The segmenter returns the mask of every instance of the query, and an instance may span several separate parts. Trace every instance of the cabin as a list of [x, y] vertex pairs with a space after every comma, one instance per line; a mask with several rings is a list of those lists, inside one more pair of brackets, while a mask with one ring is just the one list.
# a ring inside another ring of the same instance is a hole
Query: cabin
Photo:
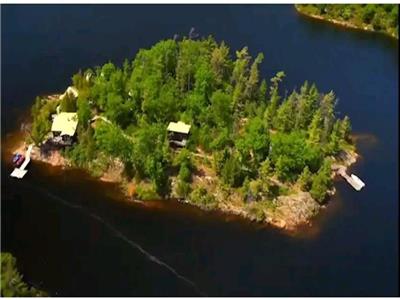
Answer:
[[51, 129], [52, 135], [50, 142], [55, 145], [62, 146], [70, 146], [74, 141], [76, 136], [76, 132], [78, 121], [77, 112], [61, 112], [61, 113], [54, 115]]
[[186, 145], [188, 139], [191, 126], [180, 121], [177, 122], [170, 122], [167, 129], [169, 141], [171, 145], [175, 145], [181, 147], [187, 146]]

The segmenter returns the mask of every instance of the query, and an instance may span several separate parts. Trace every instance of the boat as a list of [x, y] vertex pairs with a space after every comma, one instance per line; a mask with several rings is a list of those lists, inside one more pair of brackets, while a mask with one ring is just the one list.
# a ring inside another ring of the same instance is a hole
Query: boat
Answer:
[[25, 156], [21, 154], [17, 153], [13, 155], [12, 161], [15, 167], [13, 171], [10, 175], [12, 177], [19, 178], [17, 179], [22, 179], [28, 171], [28, 170], [25, 169], [30, 162], [31, 158], [30, 159], [31, 154], [34, 144], [30, 144], [27, 149], [26, 154]]
[[12, 162], [15, 167], [20, 167], [25, 160], [25, 156], [21, 154], [17, 153], [13, 155]]

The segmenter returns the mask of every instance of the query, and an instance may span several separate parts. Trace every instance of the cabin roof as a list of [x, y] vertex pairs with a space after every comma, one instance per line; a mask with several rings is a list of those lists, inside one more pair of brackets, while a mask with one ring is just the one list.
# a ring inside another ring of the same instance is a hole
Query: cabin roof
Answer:
[[191, 126], [187, 124], [183, 123], [185, 122], [177, 121], [179, 122], [170, 122], [167, 129], [168, 131], [180, 133], [188, 134], [190, 130]]
[[66, 135], [73, 136], [75, 133], [77, 126], [78, 122], [77, 113], [73, 112], [62, 112], [62, 113], [55, 115], [54, 119], [52, 124], [51, 131], [60, 131], [62, 135]]

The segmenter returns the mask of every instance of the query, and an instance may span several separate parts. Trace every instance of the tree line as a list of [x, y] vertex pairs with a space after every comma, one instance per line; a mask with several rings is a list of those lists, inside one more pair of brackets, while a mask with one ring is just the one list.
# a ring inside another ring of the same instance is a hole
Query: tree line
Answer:
[[398, 4], [374, 4], [369, 4], [297, 4], [296, 6], [301, 12], [323, 16], [325, 18], [334, 19], [349, 22], [360, 28], [371, 27], [376, 31], [383, 32], [398, 38]]

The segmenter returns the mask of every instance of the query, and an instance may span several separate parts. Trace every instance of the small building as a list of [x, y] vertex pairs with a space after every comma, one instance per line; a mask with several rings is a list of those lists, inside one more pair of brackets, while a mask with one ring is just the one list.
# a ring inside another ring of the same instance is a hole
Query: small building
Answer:
[[51, 129], [53, 136], [51, 139], [51, 142], [56, 145], [65, 146], [73, 145], [72, 144], [75, 138], [78, 121], [77, 112], [61, 112], [61, 113], [54, 115], [54, 117]]
[[191, 126], [180, 121], [176, 122], [170, 122], [167, 129], [168, 133], [168, 137], [171, 144], [182, 147], [186, 146], [187, 141], [188, 139]]

